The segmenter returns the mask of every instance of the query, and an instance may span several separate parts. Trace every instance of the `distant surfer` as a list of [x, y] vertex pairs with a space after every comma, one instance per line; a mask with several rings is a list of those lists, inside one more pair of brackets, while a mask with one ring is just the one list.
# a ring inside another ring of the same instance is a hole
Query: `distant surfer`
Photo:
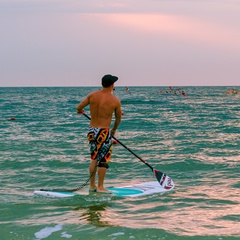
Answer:
[[[84, 110], [83, 109], [88, 105], [90, 105], [90, 116], [91, 114], [90, 126], [88, 134], [88, 139], [90, 146], [91, 157], [91, 161], [89, 169], [90, 179], [90, 184], [89, 191], [95, 191], [103, 193], [112, 193], [104, 187], [104, 181], [109, 162], [111, 157], [112, 151], [112, 144], [111, 135], [114, 136], [117, 129], [121, 121], [122, 114], [120, 101], [117, 97], [112, 94], [114, 88], [114, 84], [118, 79], [118, 77], [109, 74], [102, 77], [102, 89], [97, 91], [92, 92], [85, 97], [78, 105], [76, 111], [81, 114]], [[110, 128], [113, 113], [115, 115], [115, 119], [113, 127], [110, 131]], [[97, 170], [98, 168], [98, 184], [96, 187], [95, 178]]]

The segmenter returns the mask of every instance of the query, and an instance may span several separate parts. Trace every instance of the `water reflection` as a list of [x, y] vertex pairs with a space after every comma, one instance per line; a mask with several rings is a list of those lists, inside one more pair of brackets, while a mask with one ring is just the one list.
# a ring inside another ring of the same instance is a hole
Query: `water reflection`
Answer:
[[221, 235], [223, 236], [240, 234], [239, 226], [239, 217], [240, 207], [239, 202], [240, 196], [238, 188], [231, 188], [231, 191], [228, 191], [229, 187], [236, 182], [233, 180], [219, 180], [217, 185], [211, 184], [207, 178], [201, 181], [199, 186], [188, 186], [188, 189], [179, 189], [177, 191], [163, 195], [150, 196], [146, 198], [115, 200], [107, 204], [94, 205], [86, 208], [79, 207], [75, 209], [82, 211], [81, 217], [79, 219], [81, 223], [87, 223], [98, 227], [113, 226], [117, 226], [136, 229], [146, 228], [161, 229], [177, 235], [188, 236]]
[[82, 213], [79, 219], [80, 223], [82, 222], [86, 224], [86, 223], [91, 224], [97, 227], [104, 227], [109, 226], [111, 225], [105, 215], [106, 208], [107, 208], [109, 204], [104, 203], [99, 205], [94, 205], [87, 207], [78, 207], [73, 210], [76, 210], [82, 212]]

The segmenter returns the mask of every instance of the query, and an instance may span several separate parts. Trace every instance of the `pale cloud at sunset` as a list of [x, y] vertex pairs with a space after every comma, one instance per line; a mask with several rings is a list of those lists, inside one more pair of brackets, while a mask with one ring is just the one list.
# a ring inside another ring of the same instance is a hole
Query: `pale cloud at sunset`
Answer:
[[165, 85], [240, 85], [240, 71], [239, 67], [240, 57], [240, 3], [234, 0], [208, 1], [158, 1], [152, 0], [112, 1], [108, 0], [102, 1], [51, 0], [47, 1], [1, 0], [0, 5], [0, 49], [1, 53], [0, 62], [0, 86], [95, 86], [100, 84], [100, 78], [108, 72], [119, 76], [119, 85], [139, 86], [146, 85], [160, 86]]

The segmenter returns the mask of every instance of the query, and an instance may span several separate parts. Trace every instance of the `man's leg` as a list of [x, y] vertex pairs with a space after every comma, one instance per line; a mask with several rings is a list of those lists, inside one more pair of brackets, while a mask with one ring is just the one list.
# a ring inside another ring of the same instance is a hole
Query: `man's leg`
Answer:
[[90, 190], [95, 190], [97, 189], [95, 181], [96, 172], [97, 168], [97, 162], [99, 161], [95, 160], [91, 160], [90, 166], [89, 169], [89, 175], [91, 176], [90, 181], [90, 185], [89, 190], [92, 191]]
[[104, 187], [104, 181], [107, 169], [108, 168], [102, 167], [98, 167], [98, 185], [97, 192], [112, 193], [105, 188]]

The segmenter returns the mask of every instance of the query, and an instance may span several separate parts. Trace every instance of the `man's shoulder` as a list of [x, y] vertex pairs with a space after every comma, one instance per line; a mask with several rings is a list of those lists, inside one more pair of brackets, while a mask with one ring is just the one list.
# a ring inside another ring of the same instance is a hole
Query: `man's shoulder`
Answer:
[[95, 90], [97, 91], [93, 91], [88, 94], [88, 96], [93, 96], [99, 94], [100, 90]]
[[114, 99], [116, 101], [120, 101], [120, 99], [116, 96], [112, 94], [111, 97], [112, 95], [112, 99]]

